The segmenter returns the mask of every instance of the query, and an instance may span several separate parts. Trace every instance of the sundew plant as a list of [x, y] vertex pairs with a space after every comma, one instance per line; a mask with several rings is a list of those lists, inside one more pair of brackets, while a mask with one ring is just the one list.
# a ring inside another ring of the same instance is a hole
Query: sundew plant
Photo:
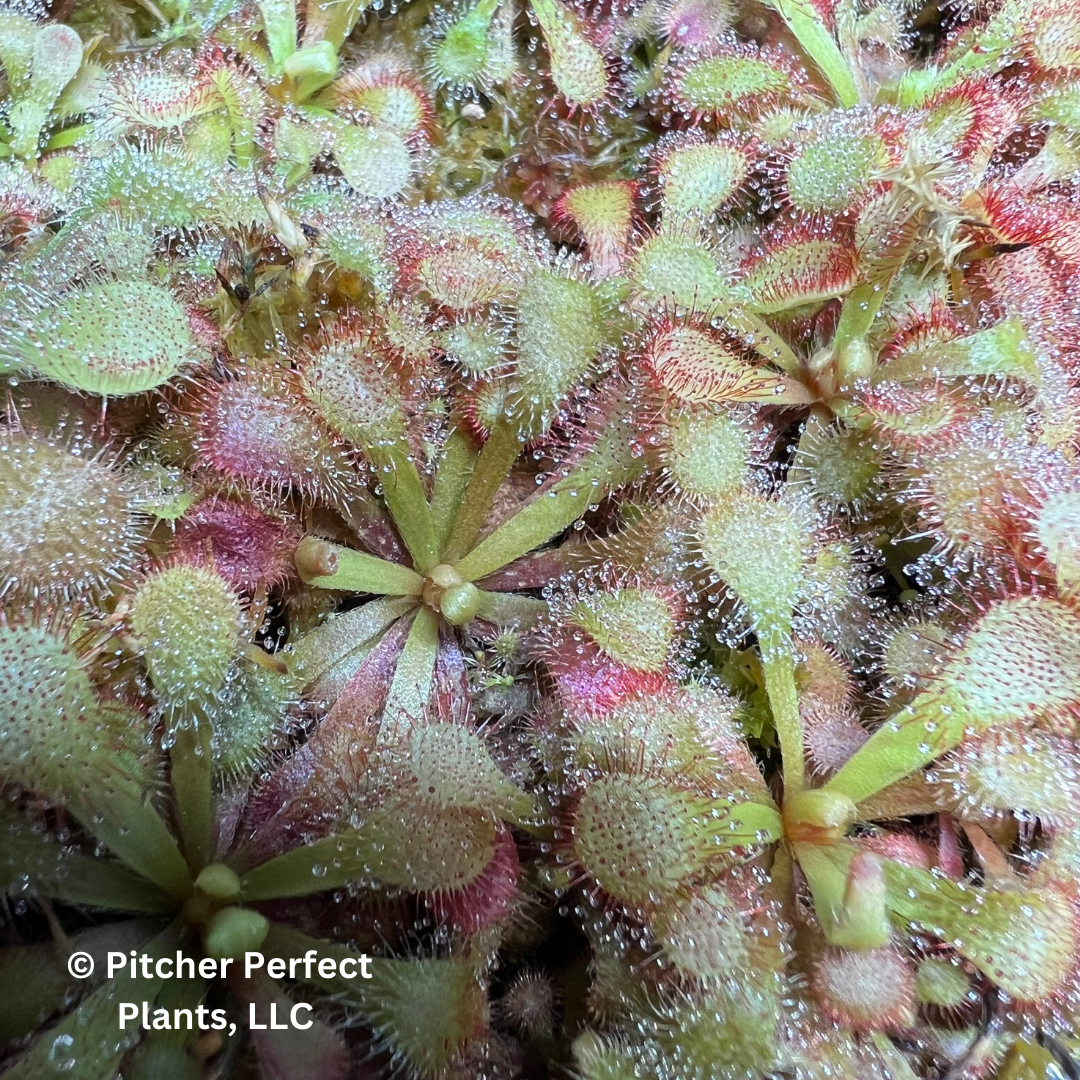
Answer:
[[[1080, 1076], [1080, 13], [1075, 0], [374, 0], [2, 0], [0, 26], [0, 1073], [15, 1080], [1055, 1080]], [[180, 979], [107, 968], [108, 953], [208, 961]], [[347, 979], [304, 962], [244, 971], [246, 953], [365, 962], [371, 978]], [[158, 1016], [220, 1011], [222, 1027], [118, 1023], [130, 1000]], [[311, 1023], [282, 1031], [248, 1021], [298, 1006]], [[87, 979], [70, 972], [74, 953], [97, 961]]]

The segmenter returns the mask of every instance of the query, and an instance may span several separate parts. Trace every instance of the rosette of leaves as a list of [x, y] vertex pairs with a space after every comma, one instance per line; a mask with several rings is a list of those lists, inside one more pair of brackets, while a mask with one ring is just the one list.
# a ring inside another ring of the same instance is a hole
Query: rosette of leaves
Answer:
[[[57, 1071], [84, 1077], [195, 1075], [241, 1069], [249, 1041], [262, 1068], [282, 1077], [307, 1075], [314, 1066], [329, 1076], [346, 1076], [349, 1052], [327, 1011], [302, 1033], [245, 1032], [246, 1005], [265, 1013], [271, 1004], [288, 1009], [303, 985], [286, 988], [263, 974], [246, 979], [241, 964], [246, 951], [282, 956], [358, 957], [358, 951], [345, 944], [313, 938], [266, 916], [259, 908], [276, 896], [302, 896], [334, 888], [379, 862], [379, 848], [361, 844], [356, 834], [337, 835], [338, 858], [282, 873], [273, 861], [246, 868], [231, 847], [227, 793], [212, 782], [213, 747], [228, 741], [229, 722], [215, 707], [236, 649], [238, 605], [224, 582], [211, 571], [182, 565], [158, 571], [132, 597], [129, 629], [168, 717], [165, 740], [136, 708], [101, 695], [91, 680], [92, 656], [81, 654], [70, 634], [48, 624], [4, 621], [0, 628], [5, 695], [0, 777], [11, 796], [0, 819], [3, 836], [0, 883], [9, 902], [31, 897], [113, 920], [48, 945], [13, 945], [0, 951], [5, 981], [2, 1031], [5, 1042], [19, 1039], [4, 1075], [36, 1078]], [[421, 1075], [434, 1075], [464, 1052], [485, 1025], [486, 1003], [474, 965], [461, 959], [374, 959], [370, 982], [322, 978], [312, 969], [312, 987], [366, 1021], [390, 1056]], [[223, 1007], [242, 1035], [214, 1035], [158, 1024], [152, 1031], [120, 1032], [119, 1002], [146, 1002], [151, 1011]], [[194, 959], [199, 977], [167, 979], [129, 970], [105, 979], [105, 952], [117, 948], [154, 959], [183, 953]], [[424, 994], [441, 1003], [440, 1039], [435, 1047], [420, 1039], [409, 1012]], [[67, 975], [66, 956], [78, 947], [96, 959], [96, 978], [81, 984]], [[223, 979], [208, 978], [202, 959], [233, 960]], [[180, 603], [199, 613], [198, 632], [174, 614]]]
[[[981, 1041], [972, 1011], [987, 992], [1007, 1003], [992, 1051], [999, 1055], [1017, 1038], [1010, 1061], [1022, 1060], [1035, 1033], [1065, 1061], [1076, 1032], [1075, 978], [1080, 958], [1072, 835], [1076, 814], [1062, 803], [1078, 784], [1067, 744], [1055, 744], [1052, 731], [1073, 730], [1080, 624], [1072, 607], [1049, 594], [1000, 598], [953, 630], [931, 670], [919, 650], [907, 652], [911, 672], [933, 672], [908, 703], [879, 720], [876, 731], [853, 708], [851, 671], [835, 651], [789, 640], [790, 679], [778, 634], [792, 600], [780, 597], [783, 560], [802, 547], [777, 533], [767, 548], [758, 530], [776, 528], [781, 515], [761, 507], [718, 560], [716, 521], [703, 523], [700, 544], [728, 588], [760, 612], [752, 677], [762, 684], [778, 734], [783, 786], [767, 787], [738, 727], [749, 703], [715, 687], [678, 683], [670, 663], [674, 623], [636, 589], [619, 589], [569, 608], [547, 659], [562, 697], [563, 718], [544, 740], [560, 812], [549, 879], [576, 911], [599, 910], [610, 935], [595, 937], [592, 1008], [605, 1026], [574, 1044], [578, 1066], [586, 1076], [630, 1075], [641, 1058], [677, 1064], [679, 1075], [757, 1076], [778, 1068], [831, 1069], [839, 1075], [917, 1075], [943, 1061], [964, 1070], [991, 1049]], [[1032, 847], [1003, 822], [1010, 816], [1044, 823], [1050, 839]], [[897, 666], [906, 630], [889, 644]], [[759, 583], [771, 601], [762, 608], [753, 598]]]
[[[42, 833], [12, 816], [11, 870], [92, 909], [133, 910], [207, 943], [211, 925], [298, 911], [335, 931], [351, 903], [425, 911], [454, 960], [403, 961], [358, 1008], [388, 1056], [426, 1075], [521, 1072], [523, 1047], [564, 1063], [571, 1035], [585, 1077], [903, 1076], [1068, 1074], [1075, 1040], [1077, 377], [1077, 15], [1074, 4], [1014, 0], [962, 14], [901, 5], [689, 0], [598, 7], [560, 0], [421, 5], [159, 0], [127, 8], [84, 2], [0, 13], [0, 252], [4, 313], [0, 363], [11, 380], [0, 449], [0, 582], [13, 639], [3, 778], [20, 810], [50, 807]], [[569, 969], [564, 1024], [544, 977], [516, 972], [479, 1065], [465, 1035], [486, 1027], [478, 954], [515, 957], [518, 886], [573, 895], [585, 942]], [[539, 642], [551, 682], [528, 679], [538, 718], [480, 731], [469, 719], [469, 664], [523, 653], [521, 632], [546, 611]], [[93, 928], [93, 947], [136, 947], [155, 929], [140, 921]], [[290, 648], [270, 659], [247, 648], [252, 634], [287, 629]], [[159, 1076], [172, 1050], [153, 1047], [123, 1065]], [[315, 878], [342, 903], [299, 902]], [[491, 181], [504, 197], [445, 197]], [[579, 573], [609, 561], [608, 590]], [[427, 1040], [405, 1013], [439, 1021]], [[582, 249], [552, 259], [547, 240]]]

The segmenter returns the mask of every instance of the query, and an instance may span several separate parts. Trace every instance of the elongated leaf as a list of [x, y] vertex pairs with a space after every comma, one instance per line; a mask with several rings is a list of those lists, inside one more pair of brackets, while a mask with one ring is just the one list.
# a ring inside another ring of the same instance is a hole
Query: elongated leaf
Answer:
[[856, 340], [864, 338], [869, 332], [887, 293], [887, 289], [878, 283], [868, 282], [855, 288], [844, 301], [834, 337], [833, 348], [838, 355], [845, 346]]
[[907, 1059], [885, 1034], [878, 1032], [873, 1032], [870, 1037], [888, 1071], [888, 1075], [895, 1080], [919, 1080]]
[[881, 860], [870, 853], [860, 851], [848, 840], [830, 844], [794, 843], [793, 850], [810, 887], [814, 908], [826, 940], [839, 947], [860, 949], [880, 947], [888, 943], [890, 933]]
[[634, 481], [644, 470], [643, 455], [636, 453], [630, 396], [626, 385], [615, 379], [606, 383], [597, 405], [597, 419], [603, 418], [603, 424], [597, 424], [599, 434], [584, 451], [572, 473], [537, 495], [536, 500], [498, 527], [456, 565], [464, 580], [473, 581], [486, 576], [545, 543], [581, 516], [592, 503], [600, 501], [609, 492]]
[[373, 0], [337, 0], [333, 3], [327, 3], [323, 0], [309, 0], [307, 7], [307, 20], [304, 33], [304, 44], [309, 45], [320, 40], [328, 41], [338, 50], [352, 32], [360, 16], [370, 5]]
[[495, 425], [478, 458], [459, 506], [446, 542], [444, 559], [455, 564], [470, 550], [481, 528], [499, 487], [508, 476], [522, 448], [524, 439], [519, 425], [503, 417]]
[[992, 982], [1020, 1001], [1041, 1001], [1068, 984], [1078, 944], [1078, 930], [1067, 894], [1055, 889], [1008, 888], [990, 889], [969, 887], [920, 869], [889, 861], [884, 862], [889, 907], [897, 916], [919, 929], [941, 938], [978, 968]]
[[920, 104], [933, 95], [953, 86], [969, 77], [985, 71], [995, 71], [1014, 61], [1016, 46], [1020, 38], [1024, 21], [1029, 19], [1034, 9], [1022, 0], [1007, 0], [981, 28], [967, 40], [967, 49], [958, 55], [943, 69], [918, 69], [907, 72], [899, 87], [898, 104], [902, 107]]
[[761, 641], [761, 662], [768, 699], [781, 749], [783, 773], [786, 793], [793, 794], [802, 788], [804, 783], [804, 734], [795, 679], [795, 665], [793, 647], [786, 627], [759, 634]]
[[[153, 1029], [145, 1033], [131, 1060], [125, 1063], [124, 1080], [201, 1080], [203, 1073], [195, 1059], [189, 1052], [189, 1048], [200, 1036], [199, 1028], [189, 1032], [185, 1023], [171, 1029]], [[187, 1009], [194, 1012], [205, 997], [208, 988], [205, 979], [174, 979], [164, 982], [155, 1007], [165, 1009], [172, 1015], [174, 1010]]]
[[[358, 653], [366, 647], [370, 647], [389, 626], [415, 606], [415, 600], [408, 597], [379, 599], [334, 617], [304, 636], [280, 656], [287, 664], [298, 689], [315, 699], [332, 698], [364, 659]], [[357, 661], [346, 671], [339, 670], [351, 656]], [[331, 684], [336, 692], [330, 693]]]
[[431, 693], [439, 644], [439, 616], [429, 608], [421, 606], [417, 611], [391, 686], [378, 736], [378, 745], [395, 745], [410, 724], [423, 720]]
[[441, 809], [470, 809], [499, 816], [513, 823], [522, 822], [536, 816], [537, 810], [534, 798], [520, 789], [495, 763], [483, 738], [462, 723], [434, 721], [415, 728], [410, 736], [410, 764], [419, 791]]
[[255, 868], [241, 877], [241, 898], [247, 902], [301, 896], [341, 887], [359, 879], [371, 879], [377, 876], [374, 872], [378, 865], [378, 855], [367, 836], [359, 830], [347, 830], [294, 849]]
[[603, 497], [604, 489], [589, 476], [578, 474], [528, 505], [483, 540], [457, 564], [458, 571], [466, 581], [474, 581], [491, 573], [546, 542], [565, 529], [582, 515], [591, 503], [597, 502]]
[[[363, 954], [350, 946], [313, 937], [279, 923], [272, 923], [263, 946], [264, 954], [290, 959], [302, 959], [312, 953], [317, 957], [332, 958], [339, 967], [342, 960], [353, 960], [353, 966], [345, 968], [347, 972], [357, 971], [357, 978], [342, 977], [339, 973], [329, 977], [320, 975], [317, 964], [295, 966], [296, 978], [300, 981], [332, 994], [345, 996], [358, 1003], [365, 1002], [365, 991], [371, 981], [363, 979], [360, 961]], [[369, 959], [366, 969], [371, 971], [395, 962], [374, 957]]]
[[947, 341], [931, 341], [920, 347], [904, 352], [879, 368], [876, 374], [879, 379], [901, 382], [1000, 375], [1021, 379], [1030, 384], [1037, 383], [1040, 375], [1036, 356], [1020, 320], [1010, 317], [985, 330]]
[[0, 891], [12, 895], [27, 889], [64, 902], [117, 910], [154, 913], [172, 911], [176, 902], [162, 890], [134, 873], [123, 863], [84, 854], [50, 839], [14, 810], [0, 808]]
[[783, 834], [783, 823], [779, 813], [775, 807], [752, 801], [735, 804], [726, 810], [722, 818], [723, 828], [716, 836], [722, 847], [737, 847], [776, 842]]
[[183, 898], [189, 894], [192, 879], [175, 837], [150, 802], [138, 782], [118, 772], [104, 782], [96, 782], [89, 788], [81, 786], [78, 775], [71, 778], [68, 809], [82, 824], [134, 870], [174, 897]]
[[[166, 980], [153, 977], [135, 979], [126, 974], [108, 982], [94, 992], [73, 1012], [54, 1027], [42, 1033], [29, 1050], [4, 1073], [5, 1080], [42, 1080], [47, 1077], [62, 1076], [82, 1080], [114, 1080], [120, 1062], [139, 1033], [134, 1021], [128, 1023], [125, 1031], [119, 1027], [119, 1006], [120, 1002], [142, 1003], [155, 1001]], [[175, 927], [170, 927], [146, 946], [145, 954], [156, 957], [175, 950], [181, 938]]]
[[480, 607], [477, 613], [477, 617], [501, 626], [516, 626], [525, 630], [533, 625], [549, 610], [546, 601], [510, 593], [481, 591]]
[[913, 816], [934, 815], [941, 812], [955, 811], [961, 797], [951, 785], [945, 782], [931, 783], [922, 772], [892, 784], [860, 802], [857, 807], [857, 820], [866, 821], [895, 819]]
[[253, 866], [296, 844], [302, 836], [328, 834], [340, 821], [343, 813], [359, 800], [375, 735], [377, 718], [383, 713], [387, 694], [410, 628], [407, 620], [399, 620], [386, 633], [341, 692], [333, 708], [306, 743], [282, 764], [251, 797], [246, 820], [252, 835], [243, 852], [243, 867]]
[[440, 551], [444, 550], [459, 507], [462, 503], [478, 458], [476, 443], [465, 429], [458, 427], [446, 438], [432, 493], [431, 509]]
[[960, 743], [972, 719], [965, 709], [941, 709], [942, 703], [936, 693], [928, 692], [923, 694], [875, 732], [825, 785], [825, 790], [842, 794], [858, 803], [914, 772]]
[[308, 536], [298, 545], [295, 560], [300, 576], [307, 584], [320, 588], [397, 596], [417, 596], [421, 590], [423, 579], [412, 569], [353, 549]]
[[[566, 558], [571, 551], [571, 544], [567, 543], [557, 548], [551, 548], [528, 554], [488, 576], [476, 582], [478, 588], [495, 593], [516, 593], [522, 590], [542, 589], [550, 582], [558, 578], [565, 572], [574, 568], [575, 564]], [[582, 563], [588, 564], [592, 551], [585, 543], [572, 544], [575, 549], [581, 549]]]
[[275, 69], [279, 72], [283, 69], [284, 62], [297, 48], [297, 17], [295, 0], [258, 0], [258, 7], [261, 14], [267, 41]]
[[839, 103], [846, 108], [852, 108], [859, 103], [859, 93], [851, 69], [813, 4], [805, 0], [767, 0], [789, 26], [802, 48], [815, 62], [830, 84]]
[[970, 629], [935, 685], [881, 727], [826, 785], [859, 802], [956, 746], [968, 731], [979, 732], [996, 725], [1025, 723], [1041, 714], [1064, 715], [1080, 702], [1080, 618], [1071, 606], [1050, 596], [1019, 596], [993, 603]]
[[370, 813], [361, 828], [344, 830], [288, 852], [241, 875], [242, 897], [251, 901], [308, 895], [356, 882], [381, 883], [392, 887], [421, 892], [440, 889], [451, 880], [463, 885], [478, 878], [496, 852], [497, 827], [489, 814], [457, 809], [418, 809], [408, 802], [383, 805]]
[[424, 488], [415, 464], [404, 448], [396, 446], [369, 448], [366, 455], [380, 468], [380, 482], [383, 498], [403, 540], [420, 572], [425, 573], [438, 563], [439, 545], [436, 536], [434, 521]]
[[782, 337], [760, 318], [742, 306], [718, 300], [708, 311], [710, 319], [719, 316], [728, 330], [738, 335], [745, 344], [764, 359], [774, 364], [789, 375], [798, 377], [803, 370], [803, 362]]
[[45, 153], [74, 146], [83, 139], [91, 135], [95, 129], [93, 124], [82, 124], [67, 128], [50, 137], [44, 148]]
[[94, 977], [80, 982], [69, 974], [67, 963], [70, 952], [59, 942], [11, 946], [0, 950], [0, 1044], [33, 1032], [70, 1001], [74, 992], [91, 989], [104, 979], [107, 951], [126, 952], [141, 945], [162, 929], [159, 922], [141, 919], [115, 923], [81, 932], [70, 937], [71, 951], [89, 952], [95, 963]]
[[205, 708], [199, 704], [192, 703], [185, 721], [178, 725], [169, 753], [171, 766], [170, 776], [176, 804], [176, 814], [188, 866], [194, 876], [212, 860], [214, 841], [213, 795], [212, 724]]
[[12, 10], [0, 11], [0, 61], [3, 65], [13, 97], [21, 96], [25, 91], [32, 71], [35, 39], [37, 27], [33, 20]]

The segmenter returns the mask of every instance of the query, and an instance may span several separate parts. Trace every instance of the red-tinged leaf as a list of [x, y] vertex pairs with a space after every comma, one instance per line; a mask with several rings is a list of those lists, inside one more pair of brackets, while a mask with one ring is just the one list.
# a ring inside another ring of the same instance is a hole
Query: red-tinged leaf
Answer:
[[562, 196], [553, 209], [553, 218], [572, 221], [586, 241], [594, 274], [598, 277], [609, 277], [618, 273], [628, 255], [633, 224], [633, 206], [636, 185], [628, 181], [610, 181], [601, 183], [583, 185], [570, 189]]
[[272, 855], [295, 846], [302, 834], [328, 832], [340, 816], [347, 816], [348, 808], [357, 795], [358, 779], [366, 769], [367, 753], [374, 740], [373, 723], [383, 709], [409, 630], [407, 619], [395, 623], [356, 671], [313, 736], [262, 785], [253, 797], [245, 817], [252, 834], [244, 853], [248, 865], [257, 864]]
[[656, 382], [674, 398], [686, 403], [758, 402], [780, 405], [808, 404], [814, 399], [805, 387], [775, 370], [751, 362], [743, 349], [727, 337], [689, 326], [675, 326], [655, 332], [646, 344], [643, 360]]
[[266, 1026], [266, 1030], [253, 1029], [251, 1035], [258, 1057], [261, 1080], [303, 1080], [316, 1076], [323, 1080], [342, 1080], [347, 1074], [349, 1062], [344, 1038], [323, 1022], [315, 1018], [311, 1010], [302, 1010], [299, 1015], [300, 1022], [311, 1026], [303, 1028], [290, 1026], [284, 1030], [274, 1030], [267, 1021], [273, 1004], [280, 1019], [290, 1016], [295, 1002], [284, 993], [281, 987], [267, 976], [257, 973], [252, 979], [231, 981], [231, 989], [240, 1000], [251, 1007]]

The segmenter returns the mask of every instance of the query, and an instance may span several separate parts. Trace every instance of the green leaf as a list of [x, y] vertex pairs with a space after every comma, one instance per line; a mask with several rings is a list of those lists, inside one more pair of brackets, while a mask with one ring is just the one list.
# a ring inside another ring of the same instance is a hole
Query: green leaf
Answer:
[[[74, 993], [92, 988], [104, 978], [107, 951], [126, 951], [140, 946], [161, 928], [151, 920], [129, 920], [91, 929], [72, 935], [67, 941], [11, 946], [0, 950], [0, 1044], [32, 1033], [62, 1008], [69, 1005]], [[74, 979], [68, 971], [67, 960], [72, 950], [89, 952], [95, 961], [95, 976], [91, 981]]]
[[480, 0], [461, 13], [447, 26], [431, 53], [430, 76], [441, 84], [462, 85], [474, 83], [483, 76], [492, 49], [490, 29], [493, 17], [498, 6], [498, 0]]
[[516, 594], [480, 590], [480, 607], [476, 616], [502, 627], [518, 627], [522, 629], [529, 629], [549, 610], [546, 601]]
[[173, 744], [169, 751], [171, 768], [170, 775], [176, 806], [177, 820], [188, 866], [194, 876], [212, 860], [214, 842], [212, 724], [205, 706], [192, 702], [183, 721], [176, 726]]
[[474, 581], [490, 574], [543, 544], [564, 530], [583, 514], [591, 503], [599, 502], [605, 490], [590, 477], [577, 474], [569, 480], [539, 497], [489, 535], [457, 564], [458, 571], [466, 581]]
[[297, 17], [295, 0], [256, 0], [261, 15], [268, 45], [276, 74], [280, 74], [286, 60], [297, 49]]
[[0, 11], [0, 62], [4, 67], [12, 97], [16, 98], [23, 93], [30, 78], [34, 56], [34, 48], [37, 25], [28, 17], [9, 10]]
[[[45, 1077], [64, 1076], [79, 1080], [114, 1080], [120, 1063], [129, 1049], [133, 1026], [125, 1032], [119, 1029], [119, 1003], [124, 1002], [140, 1003], [155, 1000], [166, 980], [158, 978], [138, 979], [125, 975], [110, 981], [92, 993], [80, 1006], [57, 1025], [42, 1033], [29, 1050], [4, 1072], [5, 1080], [41, 1080]], [[145, 954], [156, 957], [175, 950], [182, 937], [174, 925], [146, 945]]]
[[938, 379], [956, 379], [997, 375], [1018, 378], [1030, 384], [1038, 384], [1040, 374], [1036, 354], [1028, 339], [1022, 323], [1018, 318], [1008, 318], [987, 329], [948, 341], [930, 341], [920, 348], [904, 351], [877, 370], [875, 374], [879, 381], [909, 382]]
[[885, 1034], [873, 1031], [870, 1035], [871, 1040], [878, 1051], [890, 1077], [894, 1080], [919, 1080], [907, 1059]]
[[723, 828], [714, 835], [719, 848], [723, 849], [772, 843], [780, 839], [783, 834], [782, 818], [776, 807], [753, 801], [747, 801], [724, 808], [721, 814]]
[[[359, 960], [362, 954], [351, 946], [312, 937], [290, 927], [272, 922], [263, 947], [264, 954], [290, 959], [294, 958], [301, 959], [314, 952], [316, 956], [330, 958], [339, 964], [341, 960], [348, 958], [355, 960], [359, 971]], [[326, 977], [319, 974], [317, 963], [305, 969], [301, 964], [296, 967], [296, 977], [300, 981], [334, 995], [343, 995], [358, 1003], [363, 1003], [365, 989], [371, 982], [362, 978], [350, 979], [339, 976]], [[368, 970], [373, 972], [376, 968], [396, 962], [374, 957], [369, 960]]]
[[[202, 1080], [205, 1074], [188, 1048], [200, 1037], [199, 1029], [190, 1032], [184, 1023], [173, 1029], [153, 1029], [144, 1034], [142, 1040], [124, 1067], [124, 1080]], [[155, 1005], [172, 1013], [176, 1009], [189, 1009], [193, 1014], [206, 995], [209, 986], [204, 979], [175, 979], [165, 982]]]
[[609, 384], [606, 399], [598, 409], [607, 418], [598, 436], [582, 457], [572, 473], [546, 490], [542, 489], [534, 501], [488, 536], [458, 564], [458, 571], [466, 580], [482, 578], [546, 542], [582, 515], [592, 503], [600, 500], [610, 491], [636, 479], [644, 471], [644, 459], [635, 449], [629, 400], [617, 384]]
[[526, 822], [537, 815], [537, 806], [533, 797], [518, 787], [497, 765], [481, 735], [460, 724], [436, 720], [414, 728], [409, 739], [410, 766], [418, 792], [441, 810], [452, 809], [477, 810], [486, 815], [496, 815], [515, 824]]
[[406, 448], [396, 445], [388, 447], [373, 447], [366, 450], [367, 457], [379, 467], [382, 496], [403, 540], [420, 572], [425, 573], [439, 562], [439, 545], [436, 537], [434, 521], [425, 490], [414, 461], [410, 457]]
[[970, 46], [946, 67], [934, 74], [932, 80], [927, 83], [915, 78], [904, 80], [901, 85], [902, 92], [898, 103], [902, 106], [920, 104], [928, 97], [957, 84], [967, 77], [986, 70], [996, 71], [1013, 61], [1018, 40], [1022, 32], [1021, 19], [1032, 14], [1027, 4], [1022, 2], [1005, 2], [980, 30], [969, 38]]
[[51, 136], [43, 148], [46, 153], [61, 149], [66, 149], [79, 143], [83, 138], [91, 135], [95, 129], [93, 124], [82, 124], [67, 128]]
[[[566, 276], [552, 269], [536, 269], [523, 280], [516, 299], [516, 358], [513, 393], [506, 412], [520, 425], [524, 439], [535, 439], [544, 433], [554, 420], [561, 404], [576, 386], [587, 376], [613, 329], [603, 293], [589, 282]], [[562, 10], [564, 19], [576, 18], [552, 0], [545, 0], [543, 16], [536, 0], [532, 0], [533, 9], [540, 19], [547, 38], [544, 16], [557, 20]]]
[[[316, 963], [308, 969], [298, 966], [296, 975], [299, 980], [332, 994], [344, 994], [362, 1004], [366, 1001], [372, 1003], [382, 987], [393, 978], [394, 973], [414, 966], [417, 961], [371, 957], [368, 968], [374, 978], [370, 980], [345, 978], [339, 975], [328, 978], [320, 975]], [[272, 923], [264, 945], [266, 954], [288, 958], [302, 958], [314, 951], [318, 957], [327, 956], [338, 962], [349, 957], [357, 961], [362, 954], [351, 946], [312, 937], [283, 924]], [[467, 971], [474, 974], [474, 968], [470, 963], [453, 960], [426, 961], [429, 965], [440, 966], [450, 971]]]
[[803, 362], [785, 341], [761, 319], [744, 307], [725, 301], [716, 301], [709, 309], [707, 315], [711, 319], [719, 316], [728, 330], [740, 336], [747, 345], [765, 359], [779, 367], [788, 375], [799, 378], [803, 371]]
[[845, 108], [854, 108], [859, 102], [859, 92], [851, 69], [817, 10], [809, 0], [766, 0], [779, 13], [792, 31], [802, 48], [813, 60], [829, 82], [839, 103]]
[[190, 891], [192, 879], [175, 838], [162, 818], [147, 800], [147, 796], [138, 782], [118, 772], [105, 783], [95, 783], [92, 788], [80, 787], [76, 776], [70, 787], [67, 808], [83, 825], [135, 871], [174, 897], [185, 898]]
[[[831, 844], [794, 843], [793, 850], [810, 888], [814, 909], [826, 939], [834, 946], [859, 949], [874, 948], [887, 944], [890, 932], [880, 860], [859, 852], [850, 842]], [[874, 858], [872, 865], [860, 861]]]
[[439, 615], [428, 607], [422, 605], [417, 611], [391, 685], [378, 735], [377, 745], [396, 744], [405, 730], [413, 723], [421, 721], [426, 714], [433, 680], [439, 642]]
[[359, 830], [348, 830], [296, 848], [261, 865], [241, 876], [241, 900], [251, 902], [302, 896], [338, 888], [360, 879], [371, 879], [377, 876], [379, 857], [368, 836]]
[[968, 731], [980, 732], [995, 726], [1025, 724], [1039, 715], [1065, 716], [1074, 708], [1080, 693], [1080, 621], [1075, 610], [1057, 597], [1020, 595], [991, 604], [969, 631], [935, 684], [882, 726], [825, 786], [858, 802], [916, 770], [958, 744]]
[[478, 458], [478, 451], [472, 436], [461, 426], [451, 432], [444, 445], [434, 484], [431, 503], [431, 510], [440, 551], [445, 551], [457, 510], [461, 506]]
[[1006, 888], [996, 889], [974, 888], [917, 868], [886, 860], [884, 864], [889, 907], [897, 916], [919, 930], [938, 936], [977, 967], [988, 979], [1019, 1001], [1040, 1002], [1068, 984], [1072, 975], [1078, 935], [1075, 917], [1066, 891], [1054, 889]]
[[423, 585], [423, 578], [410, 568], [354, 549], [331, 543], [313, 536], [306, 536], [298, 546], [294, 557], [298, 571], [305, 583], [314, 587], [360, 593], [370, 593], [389, 596], [419, 596]]
[[372, 0], [335, 0], [331, 3], [323, 2], [313, 3], [309, 2], [307, 6], [307, 17], [304, 34], [304, 44], [308, 45], [319, 40], [329, 41], [335, 49], [339, 49], [352, 32], [359, 18], [371, 4]]
[[470, 477], [444, 548], [444, 560], [455, 565], [470, 550], [492, 505], [497, 491], [509, 474], [522, 449], [523, 437], [520, 426], [503, 417], [495, 426], [485, 443]]
[[855, 853], [854, 845], [845, 842], [838, 844], [820, 845], [801, 843], [792, 845], [796, 860], [806, 877], [812, 894], [815, 911], [823, 926], [833, 924], [842, 910], [850, 862]]
[[68, 903], [118, 910], [155, 913], [175, 910], [175, 900], [118, 861], [90, 856], [53, 840], [14, 810], [4, 808], [0, 813], [0, 891], [12, 896], [27, 888], [39, 894]]
[[605, 422], [597, 438], [584, 454], [573, 473], [536, 497], [534, 501], [501, 525], [458, 563], [457, 570], [465, 580], [470, 581], [484, 577], [545, 543], [583, 515], [591, 504], [599, 502], [609, 491], [635, 480], [644, 469], [643, 457], [634, 453], [631, 409], [627, 395], [616, 385], [609, 384], [607, 399], [601, 403], [599, 410]]
[[856, 287], [843, 302], [833, 342], [833, 350], [838, 356], [846, 346], [855, 341], [866, 337], [870, 330], [886, 296], [887, 289], [879, 283], [869, 282]]
[[529, 0], [532, 15], [540, 28], [547, 47], [550, 76], [555, 86], [566, 98], [571, 107], [586, 109], [602, 102], [609, 85], [604, 56], [584, 32], [582, 24], [572, 8], [567, 7], [557, 0]]
[[338, 59], [336, 51], [331, 43], [325, 41], [310, 45], [306, 45], [292, 53], [284, 62], [284, 72], [296, 87], [295, 97], [296, 101], [304, 101], [332, 82], [338, 70]]
[[792, 794], [800, 790], [804, 783], [804, 735], [795, 680], [795, 664], [792, 643], [785, 628], [762, 635], [761, 663], [765, 686], [781, 750], [785, 791]]
[[238, 169], [244, 170], [249, 169], [253, 160], [255, 147], [255, 124], [245, 102], [244, 88], [240, 76], [233, 68], [225, 66], [216, 69], [211, 75], [210, 79], [225, 105], [232, 133], [233, 151]]
[[955, 708], [944, 710], [941, 696], [932, 690], [924, 693], [876, 731], [825, 785], [825, 790], [845, 795], [857, 804], [914, 772], [960, 743], [972, 719], [965, 710]]
[[[293, 849], [254, 868], [241, 876], [241, 899], [246, 902], [303, 896], [358, 882], [369, 885], [377, 883], [415, 893], [442, 889], [452, 882], [455, 888], [477, 879], [496, 853], [497, 825], [491, 813], [419, 802], [424, 794], [411, 787], [402, 798], [389, 799], [370, 811], [359, 828], [347, 829]], [[505, 803], [513, 802], [525, 813], [532, 812], [531, 800], [508, 782], [509, 791], [500, 796]]]
[[324, 691], [326, 683], [342, 673], [339, 669], [353, 659], [358, 667], [364, 651], [368, 651], [387, 628], [399, 618], [407, 614], [417, 603], [412, 597], [379, 599], [333, 617], [307, 634], [280, 656], [288, 666], [294, 685], [309, 696], [318, 699]]
[[334, 161], [352, 189], [372, 199], [385, 200], [402, 194], [413, 180], [416, 165], [405, 137], [389, 127], [372, 125], [364, 126], [332, 117], [323, 127], [331, 137]]

